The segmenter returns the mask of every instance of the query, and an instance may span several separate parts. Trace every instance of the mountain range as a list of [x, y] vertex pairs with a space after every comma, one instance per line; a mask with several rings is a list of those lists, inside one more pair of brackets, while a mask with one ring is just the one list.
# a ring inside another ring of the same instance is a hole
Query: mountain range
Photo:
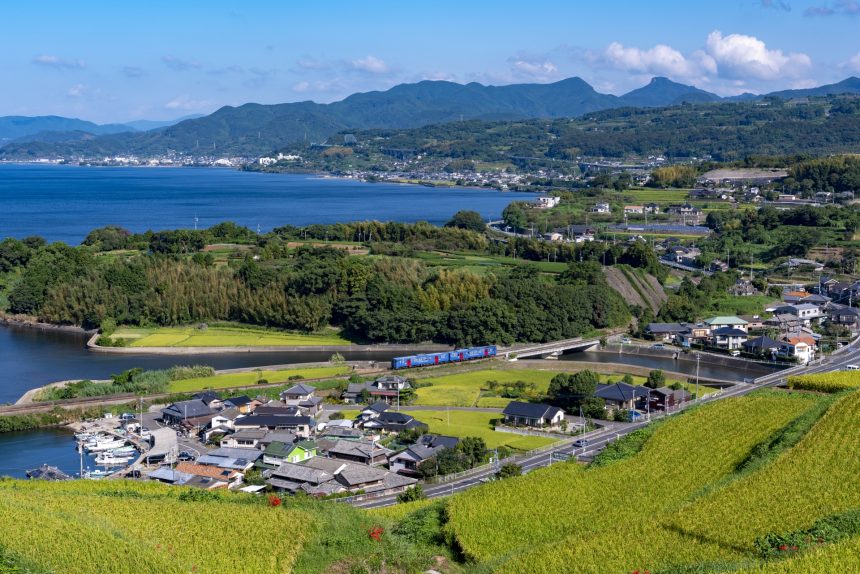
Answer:
[[774, 97], [787, 99], [838, 94], [860, 94], [860, 79], [852, 77], [838, 83], [813, 88], [727, 98], [661, 77], [655, 77], [647, 85], [620, 96], [600, 93], [581, 78], [575, 77], [548, 84], [517, 84], [502, 86], [485, 86], [477, 83], [461, 84], [444, 81], [427, 81], [398, 85], [388, 90], [358, 93], [327, 105], [309, 101], [269, 105], [250, 103], [236, 107], [226, 106], [209, 115], [141, 132], [128, 124], [104, 126], [65, 118], [29, 118], [41, 121], [44, 127], [28, 136], [18, 126], [19, 134], [10, 138], [3, 130], [3, 125], [20, 126], [23, 119], [0, 118], [0, 136], [15, 140], [0, 148], [0, 158], [67, 156], [95, 156], [121, 154], [158, 155], [172, 153], [199, 155], [260, 155], [298, 141], [319, 142], [338, 131], [377, 128], [405, 128], [470, 119], [491, 120], [573, 117], [601, 110], [625, 107], [662, 107], [682, 104], [753, 100]]
[[165, 121], [139, 120], [122, 123], [110, 124], [98, 124], [81, 119], [56, 116], [8, 116], [0, 117], [0, 145], [13, 141], [20, 141], [25, 142], [36, 141], [55, 142], [91, 139], [95, 136], [129, 132], [146, 131], [171, 126], [183, 120], [201, 118], [201, 113]]

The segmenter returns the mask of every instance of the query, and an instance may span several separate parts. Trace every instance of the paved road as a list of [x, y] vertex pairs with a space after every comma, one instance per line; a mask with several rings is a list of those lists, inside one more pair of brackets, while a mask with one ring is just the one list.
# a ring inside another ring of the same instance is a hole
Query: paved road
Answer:
[[[759, 378], [754, 384], [739, 383], [729, 388], [686, 404], [681, 408], [668, 413], [652, 416], [652, 420], [666, 416], [672, 416], [678, 412], [695, 405], [747, 394], [760, 388], [783, 385], [787, 376], [836, 371], [843, 370], [848, 364], [860, 364], [860, 337], [836, 353], [809, 365], [799, 367]], [[513, 462], [520, 465], [524, 472], [547, 466], [571, 456], [576, 456], [578, 460], [584, 460], [596, 454], [611, 442], [649, 424], [650, 420], [594, 431], [585, 435], [589, 442], [587, 449], [575, 449], [569, 441], [554, 449], [524, 458], [504, 460], [500, 463]], [[497, 469], [491, 467], [443, 485], [425, 486], [425, 492], [429, 498], [447, 496], [483, 483], [492, 478]], [[346, 500], [355, 506], [365, 508], [386, 507], [397, 503], [395, 494], [377, 498]]]

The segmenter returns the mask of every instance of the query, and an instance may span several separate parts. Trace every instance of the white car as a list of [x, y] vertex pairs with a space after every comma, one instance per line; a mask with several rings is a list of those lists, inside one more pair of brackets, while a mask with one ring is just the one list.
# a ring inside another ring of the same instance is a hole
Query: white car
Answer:
[[860, 366], [853, 364], [849, 364], [844, 367], [844, 370], [849, 371], [853, 371], [860, 370]]
[[730, 351], [730, 355], [733, 357], [737, 357], [741, 354], [739, 350], [735, 349], [735, 350]]

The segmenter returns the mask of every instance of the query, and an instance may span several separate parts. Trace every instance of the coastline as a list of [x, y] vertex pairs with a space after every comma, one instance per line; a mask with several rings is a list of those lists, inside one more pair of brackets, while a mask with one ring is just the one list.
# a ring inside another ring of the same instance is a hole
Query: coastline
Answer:
[[353, 345], [257, 346], [217, 347], [104, 347], [97, 344], [99, 335], [96, 331], [87, 342], [87, 350], [94, 352], [132, 355], [136, 354], [165, 355], [227, 354], [238, 353], [249, 353], [330, 352], [378, 352], [382, 351], [403, 352], [437, 352], [453, 350], [452, 346], [437, 344], [387, 344]]
[[42, 322], [34, 317], [19, 315], [8, 316], [0, 311], [0, 326], [25, 328], [38, 330], [53, 331], [81, 334], [97, 334], [97, 329], [92, 329], [88, 330], [81, 327], [70, 325], [62, 325]]

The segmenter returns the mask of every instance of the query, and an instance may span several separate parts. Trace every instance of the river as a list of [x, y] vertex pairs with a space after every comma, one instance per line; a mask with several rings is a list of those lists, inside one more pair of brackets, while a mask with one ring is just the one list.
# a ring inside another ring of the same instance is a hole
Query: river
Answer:
[[[609, 352], [593, 351], [565, 354], [561, 356], [559, 360], [592, 362], [597, 363], [617, 363], [640, 366], [652, 369], [680, 372], [692, 377], [696, 376], [696, 361], [693, 355], [682, 355], [677, 359], [637, 354], [621, 354]], [[741, 382], [771, 373], [786, 366], [773, 366], [728, 358], [721, 358], [708, 355], [704, 355], [699, 364], [699, 377], [704, 380], [708, 379]]]
[[49, 240], [78, 245], [93, 228], [117, 224], [134, 232], [182, 228], [205, 227], [228, 220], [262, 231], [289, 224], [296, 226], [368, 220], [411, 222], [423, 220], [442, 225], [459, 209], [477, 210], [485, 219], [498, 218], [505, 207], [514, 200], [534, 199], [535, 194], [497, 191], [490, 189], [428, 187], [387, 183], [371, 183], [309, 175], [256, 173], [214, 168], [138, 168], [0, 164], [0, 238], [39, 235]]

